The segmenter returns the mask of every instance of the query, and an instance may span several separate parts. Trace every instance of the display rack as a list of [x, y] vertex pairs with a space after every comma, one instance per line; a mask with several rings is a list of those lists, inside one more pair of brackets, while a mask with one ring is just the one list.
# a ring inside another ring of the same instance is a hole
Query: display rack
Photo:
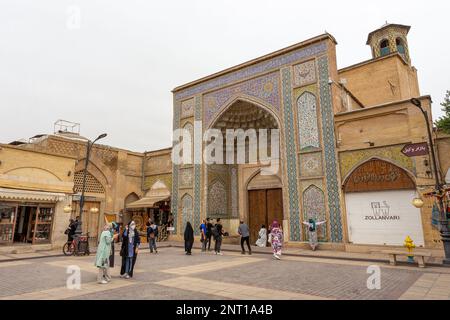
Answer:
[[33, 237], [33, 244], [38, 243], [49, 243], [51, 239], [52, 226], [54, 215], [54, 207], [49, 207], [39, 206], [37, 210], [37, 214], [35, 215], [35, 219], [32, 223]]

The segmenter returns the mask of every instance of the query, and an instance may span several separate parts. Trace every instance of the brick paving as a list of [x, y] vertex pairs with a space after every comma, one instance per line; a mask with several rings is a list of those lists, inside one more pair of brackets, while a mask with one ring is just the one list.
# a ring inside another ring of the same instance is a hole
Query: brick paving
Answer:
[[[96, 268], [93, 264], [94, 256], [82, 257], [63, 257], [59, 256], [17, 261], [0, 261], [0, 299], [152, 299], [156, 300], [177, 299], [268, 299], [272, 298], [295, 299], [432, 299], [450, 299], [450, 269], [433, 267], [423, 269], [407, 266], [392, 267], [387, 264], [380, 264], [381, 272], [381, 290], [368, 290], [366, 284], [368, 276], [367, 265], [376, 264], [365, 261], [334, 260], [315, 257], [283, 256], [283, 260], [277, 261], [267, 254], [242, 255], [235, 252], [225, 252], [225, 256], [217, 256], [210, 253], [201, 253], [196, 249], [191, 256], [186, 256], [180, 247], [160, 248], [159, 254], [149, 254], [146, 249], [141, 249], [133, 279], [127, 280], [119, 278], [119, 267], [120, 257], [116, 255], [116, 268], [112, 269], [113, 280], [110, 284], [102, 285], [96, 283]], [[70, 290], [65, 287], [67, 278], [66, 267], [73, 264], [80, 265], [82, 278], [82, 290]]]

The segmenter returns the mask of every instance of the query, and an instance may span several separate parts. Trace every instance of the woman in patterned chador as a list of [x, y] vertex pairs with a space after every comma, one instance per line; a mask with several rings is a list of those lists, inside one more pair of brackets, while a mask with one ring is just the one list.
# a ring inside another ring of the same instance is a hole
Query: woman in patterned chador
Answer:
[[312, 218], [310, 218], [307, 223], [306, 221], [302, 222], [307, 226], [308, 230], [309, 242], [310, 245], [312, 250], [315, 251], [318, 244], [317, 231], [317, 227], [325, 223], [327, 221], [325, 220], [317, 222]]
[[269, 241], [271, 244], [273, 251], [273, 255], [275, 259], [280, 260], [281, 253], [283, 242], [283, 233], [281, 228], [277, 220], [274, 220], [270, 228]]

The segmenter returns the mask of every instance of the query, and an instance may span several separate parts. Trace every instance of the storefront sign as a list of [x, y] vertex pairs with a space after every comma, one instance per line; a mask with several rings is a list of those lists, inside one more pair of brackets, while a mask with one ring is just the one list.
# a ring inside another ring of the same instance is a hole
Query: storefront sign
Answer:
[[353, 171], [349, 178], [346, 180], [344, 188], [346, 192], [381, 191], [384, 190], [416, 189], [414, 183], [405, 171], [398, 167], [388, 162], [376, 159], [374, 159], [365, 163]]
[[390, 207], [387, 202], [388, 201], [384, 201], [380, 202], [371, 202], [371, 207], [372, 215], [366, 215], [364, 219], [365, 220], [375, 220], [373, 221], [382, 220], [400, 220], [400, 216], [396, 215], [391, 215], [390, 212]]
[[405, 156], [411, 157], [428, 155], [429, 153], [428, 148], [428, 144], [424, 142], [422, 143], [417, 143], [405, 145], [401, 151]]

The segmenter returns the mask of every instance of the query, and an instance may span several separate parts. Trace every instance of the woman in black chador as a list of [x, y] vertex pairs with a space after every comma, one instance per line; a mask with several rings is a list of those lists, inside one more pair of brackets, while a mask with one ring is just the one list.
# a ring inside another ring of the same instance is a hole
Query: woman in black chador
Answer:
[[187, 222], [184, 234], [185, 246], [186, 255], [191, 255], [191, 251], [194, 241], [194, 231], [192, 226], [190, 222]]

